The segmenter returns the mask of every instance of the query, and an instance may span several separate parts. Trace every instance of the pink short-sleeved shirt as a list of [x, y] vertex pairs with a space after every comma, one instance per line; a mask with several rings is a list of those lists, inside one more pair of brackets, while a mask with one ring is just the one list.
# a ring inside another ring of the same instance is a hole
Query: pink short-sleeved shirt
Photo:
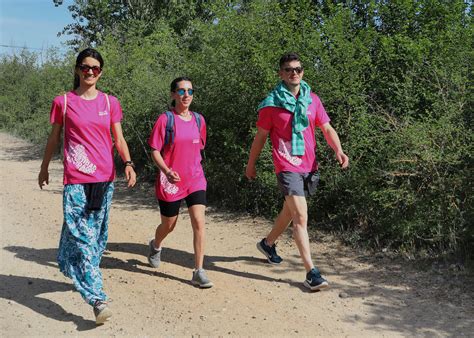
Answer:
[[201, 127], [199, 131], [194, 113], [190, 121], [186, 121], [181, 118], [173, 110], [175, 123], [174, 144], [164, 144], [167, 119], [166, 114], [162, 114], [158, 117], [148, 141], [149, 145], [154, 149], [160, 151], [167, 166], [178, 173], [182, 180], [173, 184], [168, 181], [165, 174], [160, 171], [157, 176], [155, 190], [157, 198], [164, 201], [171, 202], [183, 199], [193, 192], [207, 189], [207, 183], [201, 163], [201, 150], [204, 149], [206, 138], [206, 125], [203, 117], [201, 114]]
[[[113, 145], [110, 128], [112, 123], [120, 122], [122, 118], [122, 111], [119, 101], [115, 97], [108, 95], [110, 106], [109, 110], [105, 94], [100, 91], [94, 100], [86, 100], [77, 95], [73, 90], [67, 94], [67, 106], [65, 119], [64, 162], [64, 184], [74, 184], [104, 182], [114, 181], [115, 171], [113, 156]], [[64, 95], [55, 97], [53, 101], [50, 116], [50, 123], [63, 125]]]
[[261, 128], [270, 132], [270, 138], [272, 145], [272, 156], [276, 174], [277, 173], [285, 171], [300, 173], [305, 173], [317, 170], [318, 166], [316, 158], [316, 151], [315, 128], [331, 121], [325, 110], [317, 94], [311, 93], [312, 102], [307, 109], [307, 113], [309, 120], [309, 125], [303, 132], [305, 147], [305, 153], [301, 156], [292, 155], [291, 146], [292, 124], [293, 114], [283, 108], [267, 106], [259, 110], [259, 116], [256, 125]]

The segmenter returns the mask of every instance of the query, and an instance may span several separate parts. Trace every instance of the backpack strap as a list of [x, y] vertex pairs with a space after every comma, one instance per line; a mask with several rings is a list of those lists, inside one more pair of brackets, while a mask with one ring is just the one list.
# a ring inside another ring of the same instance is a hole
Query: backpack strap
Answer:
[[167, 117], [166, 127], [165, 132], [165, 141], [164, 143], [165, 145], [169, 144], [173, 144], [174, 140], [174, 114], [170, 111], [166, 111], [165, 113]]
[[65, 128], [66, 130], [65, 124], [66, 120], [67, 104], [67, 93], [66, 93], [62, 96], [64, 96], [64, 100], [63, 115], [62, 135], [63, 148], [62, 146], [61, 150], [61, 152], [63, 159], [63, 163], [64, 161], [64, 157], [65, 139]]
[[108, 111], [109, 114], [111, 114], [110, 109], [110, 102], [108, 94], [104, 93], [106, 99]]
[[201, 116], [200, 114], [196, 112], [192, 112], [195, 117], [199, 132], [201, 131]]
[[67, 93], [65, 93], [64, 96], [64, 100], [63, 115], [63, 128], [64, 126], [66, 113], [67, 107]]
[[[201, 135], [201, 128], [202, 122], [202, 118], [201, 114], [200, 114], [196, 112], [192, 112], [195, 117], [198, 129], [199, 135]], [[203, 141], [201, 138], [201, 142]]]

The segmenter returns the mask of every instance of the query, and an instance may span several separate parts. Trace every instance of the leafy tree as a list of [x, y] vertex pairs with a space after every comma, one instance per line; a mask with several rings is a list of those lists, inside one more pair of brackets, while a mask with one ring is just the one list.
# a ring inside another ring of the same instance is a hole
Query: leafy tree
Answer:
[[[100, 0], [93, 1], [85, 0], [75, 0], [68, 8], [75, 22], [66, 26], [60, 34], [76, 36], [67, 42], [76, 49], [86, 45], [100, 45], [104, 40], [104, 36], [112, 36], [123, 43], [127, 35], [130, 21], [138, 21], [142, 23], [140, 35], [145, 36], [152, 33], [156, 23], [160, 20], [166, 20], [171, 28], [177, 33], [181, 33], [187, 29], [187, 23], [192, 19], [198, 17], [203, 20], [212, 20], [212, 15], [206, 9], [205, 0], [187, 1], [165, 0], [116, 0], [112, 1]], [[53, 0], [55, 6], [63, 5], [63, 0]]]
[[[71, 46], [96, 45], [104, 56], [106, 63], [100, 84], [102, 89], [119, 97], [124, 110], [124, 126], [129, 145], [143, 175], [151, 173], [154, 169], [147, 155], [146, 141], [157, 115], [167, 109], [170, 81], [177, 76], [189, 75], [196, 89], [194, 108], [204, 114], [208, 127], [208, 143], [205, 163], [210, 199], [214, 204], [269, 216], [274, 215], [279, 209], [282, 197], [276, 188], [270, 151], [265, 149], [258, 164], [259, 179], [251, 184], [243, 176], [249, 150], [255, 131], [256, 107], [277, 82], [278, 59], [283, 52], [296, 51], [302, 56], [306, 80], [322, 100], [351, 159], [351, 168], [342, 172], [335, 163], [333, 154], [317, 132], [318, 153], [323, 183], [317, 196], [309, 200], [310, 224], [339, 232], [348, 241], [399, 250], [444, 252], [463, 251], [469, 254], [474, 246], [472, 176], [473, 47], [472, 2], [420, 0], [413, 1], [357, 0], [344, 2], [323, 0], [270, 1], [266, 0], [216, 1], [76, 1], [70, 8], [76, 22], [66, 27], [63, 34], [77, 34]], [[73, 55], [60, 60], [53, 56], [41, 65], [34, 54], [23, 53], [14, 57], [0, 59], [0, 122], [2, 128], [16, 131], [31, 138], [38, 137], [38, 130], [47, 130], [47, 114], [52, 97], [70, 86]]]

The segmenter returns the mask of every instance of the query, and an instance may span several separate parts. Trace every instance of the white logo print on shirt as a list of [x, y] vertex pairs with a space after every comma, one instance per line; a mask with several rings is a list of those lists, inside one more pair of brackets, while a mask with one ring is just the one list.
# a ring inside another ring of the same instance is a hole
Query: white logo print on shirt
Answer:
[[163, 172], [160, 172], [160, 183], [166, 193], [173, 195], [175, 195], [179, 190], [179, 188], [175, 185], [169, 182], [166, 176]]
[[300, 166], [302, 162], [302, 159], [296, 156], [291, 156], [291, 142], [289, 141], [285, 142], [284, 140], [280, 138], [279, 140], [279, 144], [278, 153], [292, 164], [296, 166]]
[[69, 146], [67, 158], [67, 161], [71, 163], [76, 167], [78, 171], [88, 174], [93, 174], [97, 169], [96, 165], [91, 162], [86, 154], [85, 147], [80, 144]]
[[99, 111], [98, 114], [99, 116], [103, 116], [108, 115], [108, 112], [106, 111]]

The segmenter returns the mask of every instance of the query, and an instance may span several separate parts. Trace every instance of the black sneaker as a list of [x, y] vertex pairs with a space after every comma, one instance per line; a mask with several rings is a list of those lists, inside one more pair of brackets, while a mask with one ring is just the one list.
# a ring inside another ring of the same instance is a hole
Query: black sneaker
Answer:
[[264, 237], [264, 239], [257, 243], [257, 249], [267, 257], [267, 259], [270, 264], [279, 264], [282, 262], [282, 258], [276, 253], [276, 245], [274, 244], [271, 246], [267, 245]]
[[313, 291], [320, 290], [320, 289], [328, 287], [328, 282], [322, 277], [318, 268], [315, 267], [307, 273], [306, 278], [306, 279], [303, 284], [306, 287]]
[[96, 323], [97, 325], [101, 325], [105, 323], [112, 315], [112, 313], [106, 302], [98, 300], [94, 303], [93, 307], [93, 311], [96, 318]]

